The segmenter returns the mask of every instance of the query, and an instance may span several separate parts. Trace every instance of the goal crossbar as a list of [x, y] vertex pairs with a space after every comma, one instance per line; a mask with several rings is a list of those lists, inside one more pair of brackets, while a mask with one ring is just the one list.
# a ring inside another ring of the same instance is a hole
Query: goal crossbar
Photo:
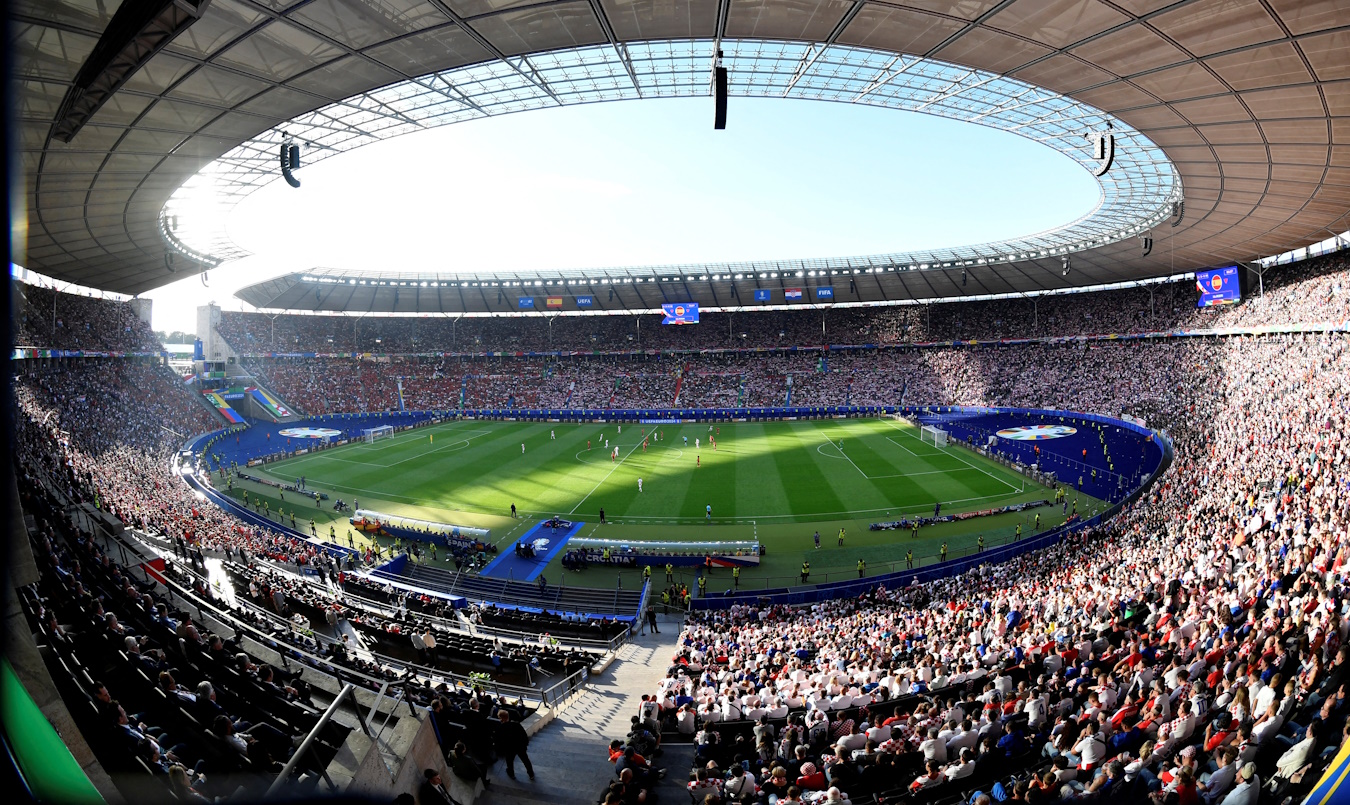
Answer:
[[948, 434], [946, 431], [931, 425], [925, 425], [921, 427], [920, 436], [921, 441], [932, 444], [936, 447], [944, 448], [948, 446]]
[[362, 440], [368, 443], [372, 443], [380, 439], [387, 438], [393, 435], [394, 431], [393, 426], [386, 425], [369, 428], [363, 428], [361, 431]]

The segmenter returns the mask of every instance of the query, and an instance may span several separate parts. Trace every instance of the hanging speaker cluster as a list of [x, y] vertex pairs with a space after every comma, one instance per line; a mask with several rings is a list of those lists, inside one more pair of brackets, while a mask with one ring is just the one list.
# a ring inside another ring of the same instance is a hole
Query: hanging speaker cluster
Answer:
[[724, 130], [726, 126], [728, 81], [728, 73], [722, 62], [723, 53], [719, 48], [715, 65], [715, 115], [714, 126], [715, 130]]
[[1173, 202], [1172, 206], [1171, 227], [1175, 228], [1181, 224], [1184, 219], [1185, 213], [1185, 204], [1184, 199]]
[[292, 142], [284, 142], [280, 147], [280, 166], [283, 176], [289, 185], [294, 188], [300, 188], [301, 182], [292, 173], [300, 167], [300, 147]]

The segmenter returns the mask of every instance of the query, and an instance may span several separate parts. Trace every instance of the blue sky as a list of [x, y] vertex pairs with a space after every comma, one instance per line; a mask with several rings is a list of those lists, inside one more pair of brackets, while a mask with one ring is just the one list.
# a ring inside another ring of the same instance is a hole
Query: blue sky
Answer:
[[255, 256], [212, 271], [206, 287], [194, 278], [154, 292], [156, 329], [192, 328], [196, 306], [212, 300], [232, 308], [235, 288], [282, 273], [319, 267], [459, 272], [854, 255], [959, 245], [1012, 238], [1064, 224], [1090, 211], [1100, 198], [1096, 182], [1082, 168], [1050, 149], [1011, 134], [920, 114], [835, 103], [732, 98], [727, 131], [713, 131], [711, 98], [608, 103], [529, 112], [453, 125], [379, 143], [302, 168], [298, 191], [278, 180], [249, 197], [229, 218], [230, 233]]

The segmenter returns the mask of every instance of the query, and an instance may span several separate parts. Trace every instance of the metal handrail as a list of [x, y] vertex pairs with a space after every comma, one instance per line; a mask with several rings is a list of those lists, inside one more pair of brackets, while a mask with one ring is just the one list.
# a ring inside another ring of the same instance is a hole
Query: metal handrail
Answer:
[[[442, 669], [435, 669], [408, 662], [369, 650], [370, 655], [388, 664], [400, 666], [406, 670], [411, 669], [420, 676], [430, 679], [434, 676], [468, 687], [476, 685], [493, 687], [499, 693], [504, 691], [518, 699], [540, 699], [540, 692], [535, 689], [476, 679]], [[221, 620], [237, 630], [241, 629], [275, 643], [278, 639], [273, 635], [261, 631], [249, 624], [240, 622], [236, 615], [198, 597], [194, 592], [188, 591], [166, 577], [163, 583], [181, 597], [193, 601], [197, 607], [199, 616], [203, 606], [211, 611]], [[351, 676], [381, 685], [387, 684], [390, 680], [370, 676], [286, 643], [281, 653], [284, 659], [286, 652], [293, 652], [301, 656], [335, 669], [335, 673], [329, 676]], [[321, 668], [315, 666], [314, 670], [320, 673], [328, 673]], [[267, 642], [259, 641], [265, 647]]]
[[[278, 775], [272, 782], [264, 796], [269, 797], [281, 787], [289, 778], [290, 774], [303, 756], [308, 752], [320, 733], [332, 719], [339, 706], [346, 697], [353, 694], [355, 687], [350, 683], [346, 683], [340, 692], [314, 725]], [[321, 774], [332, 790], [336, 792], [337, 788], [326, 770], [321, 770]]]
[[[450, 630], [474, 636], [481, 633], [518, 640], [523, 644], [537, 643], [538, 632], [527, 632], [478, 624], [467, 624], [457, 619], [439, 617], [419, 611], [408, 610], [422, 620], [426, 620], [436, 624], [445, 624]], [[603, 648], [609, 651], [614, 651], [627, 640], [624, 634], [608, 640], [562, 636], [557, 636], [561, 643], [574, 644], [581, 648]], [[381, 602], [352, 593], [346, 588], [342, 588], [342, 599], [355, 601], [368, 609], [374, 610], [385, 616], [398, 611], [398, 607], [386, 602]], [[299, 582], [317, 588], [319, 587], [303, 577]]]

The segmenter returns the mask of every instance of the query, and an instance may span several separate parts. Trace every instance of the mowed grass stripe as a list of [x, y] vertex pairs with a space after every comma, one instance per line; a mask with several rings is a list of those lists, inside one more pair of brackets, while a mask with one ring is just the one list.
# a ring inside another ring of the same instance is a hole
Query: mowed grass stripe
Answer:
[[[403, 440], [382, 442], [378, 464], [361, 461], [369, 446], [358, 444], [271, 465], [266, 474], [284, 481], [304, 473], [313, 485], [337, 490], [348, 498], [403, 502], [423, 516], [428, 508], [500, 515], [514, 502], [524, 514], [570, 513], [592, 521], [603, 505], [611, 519], [647, 520], [651, 525], [701, 521], [705, 504], [713, 504], [715, 520], [754, 519], [783, 523], [796, 519], [828, 519], [851, 515], [875, 519], [928, 509], [936, 499], [954, 504], [956, 510], [978, 508], [1015, 493], [999, 479], [1011, 473], [958, 447], [940, 451], [917, 440], [913, 429], [878, 420], [839, 420], [722, 424], [719, 451], [709, 449], [707, 425], [659, 426], [667, 438], [640, 451], [644, 427], [629, 424], [621, 435], [615, 425], [495, 422], [470, 420], [418, 430]], [[613, 465], [602, 441], [607, 435], [624, 461]], [[841, 457], [833, 443], [842, 438], [849, 461]], [[644, 493], [637, 494], [636, 478], [644, 478]], [[1010, 476], [1020, 488], [1021, 476]]]
[[[981, 457], [965, 448], [953, 445], [946, 448], [939, 448], [928, 446], [929, 450], [944, 454], [951, 463], [944, 466], [944, 469], [953, 470], [960, 466], [973, 473], [979, 474], [995, 482], [1002, 491], [1010, 493], [1023, 488], [1025, 480], [1023, 476], [993, 461]], [[875, 428], [885, 428], [901, 434], [906, 447], [912, 449], [915, 444], [927, 446], [920, 438], [915, 428], [906, 424], [903, 428], [891, 420], [873, 420], [871, 426]]]
[[773, 457], [788, 493], [788, 509], [794, 514], [814, 514], [833, 511], [846, 511], [852, 507], [846, 502], [850, 495], [840, 495], [831, 479], [841, 478], [845, 472], [861, 479], [854, 469], [842, 460], [826, 458], [816, 449], [825, 441], [817, 425], [809, 422], [790, 423], [780, 434], [770, 437], [774, 445], [782, 448], [773, 450]]
[[[433, 500], [443, 505], [498, 512], [510, 505], [492, 494], [492, 483], [483, 470], [500, 463], [502, 456], [510, 455], [510, 445], [516, 441], [511, 430], [486, 427], [487, 433], [472, 440], [467, 448], [438, 450], [432, 441], [407, 445], [410, 452], [397, 467], [374, 466], [367, 470], [359, 480], [349, 475], [348, 485], [380, 484], [382, 488], [397, 487], [401, 494]], [[467, 489], [461, 488], [465, 479], [472, 479], [472, 486]]]
[[[706, 518], [706, 506], [711, 505], [714, 519], [742, 515], [735, 509], [735, 475], [736, 453], [730, 449], [714, 451], [708, 446], [706, 426], [690, 425], [681, 429], [681, 436], [688, 435], [690, 447], [681, 447], [686, 456], [693, 456], [693, 462], [686, 461], [685, 466], [689, 468], [691, 480], [678, 516], [693, 518]], [[694, 448], [696, 438], [699, 446]]]
[[[685, 463], [693, 464], [692, 453], [684, 453], [668, 440], [651, 442], [647, 452], [643, 453], [640, 448], [631, 455], [625, 463], [626, 490], [616, 490], [619, 494], [601, 490], [586, 504], [586, 508], [598, 512], [599, 505], [605, 505], [607, 517], [621, 517], [631, 519], [669, 518], [682, 509], [693, 477]], [[644, 490], [640, 495], [636, 488], [636, 478], [643, 478]]]
[[737, 430], [734, 438], [724, 439], [719, 444], [719, 450], [730, 450], [736, 457], [734, 486], [735, 494], [735, 511], [751, 514], [785, 512], [790, 510], [792, 496], [789, 492], [778, 464], [774, 458], [777, 452], [752, 449], [756, 444], [773, 444], [762, 423], [749, 423]]

